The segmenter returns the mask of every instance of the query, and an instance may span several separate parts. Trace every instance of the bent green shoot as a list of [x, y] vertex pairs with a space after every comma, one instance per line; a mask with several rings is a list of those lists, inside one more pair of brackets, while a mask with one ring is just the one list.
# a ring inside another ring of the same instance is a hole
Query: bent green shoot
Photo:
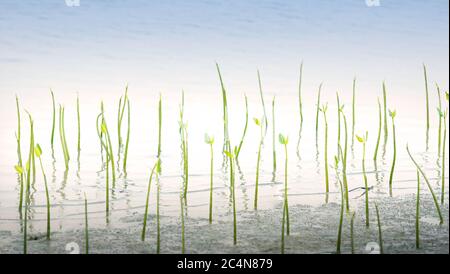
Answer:
[[288, 204], [288, 152], [287, 148], [288, 142], [288, 137], [281, 134], [279, 134], [279, 143], [283, 145], [284, 146], [285, 154], [285, 169], [284, 174], [285, 172], [284, 189], [283, 214], [282, 219], [282, 234], [281, 253], [284, 254], [285, 244], [285, 225], [286, 227], [286, 235], [290, 235], [289, 215]]
[[383, 242], [382, 229], [380, 217], [379, 210], [377, 203], [375, 203], [376, 214], [377, 218], [378, 230], [378, 237], [380, 252], [380, 254], [382, 254], [384, 253]]
[[303, 62], [301, 62], [299, 76], [298, 94], [299, 100], [299, 105], [300, 123], [300, 127], [302, 127], [303, 123], [303, 113], [302, 96], [302, 87], [303, 69]]
[[396, 161], [397, 152], [396, 151], [396, 135], [395, 124], [394, 120], [396, 116], [396, 112], [395, 110], [393, 111], [389, 110], [389, 114], [392, 120], [393, 141], [393, 155], [392, 164], [390, 172], [389, 182], [391, 197], [392, 195], [392, 190], [393, 178]]
[[85, 224], [85, 254], [89, 254], [89, 241], [88, 224], [88, 205], [86, 195], [84, 192], [84, 200]]
[[240, 152], [245, 138], [248, 125], [248, 115], [249, 117], [248, 110], [248, 100], [246, 95], [244, 93], [245, 101], [246, 113], [245, 124], [243, 132], [240, 143], [239, 144], [237, 152], [237, 159], [238, 157]]
[[60, 104], [59, 109], [59, 128], [60, 138], [63, 154], [64, 157], [66, 170], [70, 169], [69, 168], [69, 162], [70, 158], [67, 144], [65, 132], [64, 121], [64, 106], [63, 108]]
[[420, 247], [420, 175], [418, 169], [417, 172], [417, 185], [416, 204], [416, 218], [415, 222], [416, 234], [416, 249], [419, 249]]
[[102, 134], [104, 135], [106, 140], [105, 143], [108, 146], [104, 146], [107, 156], [107, 160], [109, 157], [109, 160], [111, 164], [111, 169], [113, 186], [114, 188], [116, 179], [115, 167], [114, 156], [113, 151], [112, 144], [108, 128], [104, 114], [103, 110], [101, 114], [102, 119], [101, 130]]
[[273, 172], [275, 175], [276, 169], [276, 149], [275, 142], [276, 144], [275, 129], [276, 131], [275, 124], [275, 97], [274, 95], [272, 102], [272, 141], [273, 159]]
[[373, 159], [376, 163], [377, 159], [378, 153], [380, 141], [381, 136], [382, 124], [382, 112], [381, 107], [380, 100], [378, 97], [378, 103], [379, 123], [377, 139], [375, 150], [373, 158]]
[[44, 169], [41, 157], [42, 153], [42, 150], [39, 144], [37, 144], [34, 150], [36, 156], [38, 157], [41, 169], [42, 174], [44, 179], [45, 192], [46, 196], [47, 218], [47, 232], [46, 236], [47, 240], [50, 240], [51, 226], [51, 222], [50, 217], [51, 219], [50, 208], [50, 203], [49, 192], [48, 188], [47, 179]]
[[221, 86], [222, 97], [223, 107], [223, 113], [224, 133], [224, 150], [231, 150], [230, 148], [229, 139], [228, 120], [228, 114], [227, 95], [226, 90], [218, 63], [216, 63], [216, 67], [218, 74]]
[[268, 124], [268, 120], [265, 105], [263, 93], [262, 87], [260, 73], [258, 69], [257, 73], [258, 81], [260, 96], [261, 103], [264, 115], [264, 121], [265, 129], [264, 136], [266, 136], [267, 132]]
[[123, 169], [126, 174], [127, 166], [127, 161], [129, 145], [130, 138], [131, 124], [130, 111], [131, 113], [130, 106], [130, 102], [128, 98], [127, 101], [127, 119], [128, 117], [127, 126], [127, 134], [125, 147], [123, 163]]
[[431, 194], [436, 208], [436, 210], [439, 216], [440, 222], [440, 224], [443, 224], [443, 218], [439, 204], [437, 198], [429, 181], [426, 175], [422, 169], [419, 165], [415, 160], [411, 154], [409, 148], [407, 144], [406, 148], [409, 156], [412, 161], [421, 174], [426, 183]]
[[226, 156], [228, 156], [230, 163], [230, 183], [231, 193], [233, 212], [233, 244], [236, 245], [237, 243], [237, 226], [236, 209], [236, 205], [235, 184], [235, 159], [237, 148], [238, 147], [235, 147], [234, 152], [225, 151]]
[[317, 138], [319, 123], [319, 119], [320, 105], [320, 101], [322, 85], [323, 85], [322, 83], [319, 85], [317, 97], [316, 110], [316, 120], [315, 124], [316, 132], [316, 140]]
[[366, 222], [366, 227], [370, 227], [369, 207], [369, 194], [368, 181], [366, 171], [365, 161], [366, 149], [366, 145], [368, 137], [368, 133], [366, 132], [365, 136], [359, 137], [361, 136], [356, 135], [358, 142], [362, 143], [363, 147], [362, 165], [364, 182], [365, 188], [365, 204]]
[[146, 231], [147, 220], [148, 214], [148, 208], [150, 196], [151, 185], [154, 174], [155, 176], [155, 171], [158, 164], [158, 162], [156, 162], [153, 167], [151, 171], [151, 172], [148, 184], [146, 198], [145, 210], [144, 214], [143, 225], [141, 236], [141, 240], [144, 241], [145, 241]]
[[324, 144], [324, 148], [325, 174], [325, 178], [326, 192], [328, 195], [329, 191], [329, 181], [328, 162], [328, 126], [327, 117], [326, 115], [328, 107], [327, 104], [324, 104], [320, 109], [320, 110], [323, 114], [325, 130]]
[[260, 171], [261, 153], [264, 138], [263, 131], [263, 125], [264, 121], [256, 118], [253, 118], [254, 122], [260, 129], [260, 142], [259, 142], [257, 158], [256, 169], [255, 189], [254, 202], [254, 209], [257, 210], [258, 206], [258, 195], [259, 175]]
[[209, 221], [210, 225], [212, 222], [212, 218], [213, 200], [213, 188], [214, 168], [214, 155], [213, 151], [214, 151], [213, 147], [214, 143], [214, 136], [210, 136], [207, 134], [205, 134], [205, 143], [209, 145], [210, 147], [210, 193], [209, 216]]

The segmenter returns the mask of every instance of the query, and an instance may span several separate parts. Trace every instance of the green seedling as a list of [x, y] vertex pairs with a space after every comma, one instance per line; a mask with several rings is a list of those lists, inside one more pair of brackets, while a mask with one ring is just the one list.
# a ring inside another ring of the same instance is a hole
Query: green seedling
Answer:
[[41, 169], [42, 174], [44, 179], [45, 192], [46, 196], [47, 216], [47, 235], [46, 233], [47, 240], [50, 240], [51, 224], [50, 204], [49, 190], [48, 189], [47, 178], [44, 169], [41, 157], [42, 153], [42, 149], [38, 143], [34, 149], [35, 155], [38, 157]]
[[392, 195], [392, 190], [393, 178], [396, 161], [397, 152], [396, 151], [396, 135], [395, 124], [394, 120], [396, 116], [396, 112], [395, 110], [393, 111], [389, 110], [389, 114], [392, 120], [393, 141], [393, 157], [392, 164], [390, 172], [389, 183], [391, 195]]
[[121, 149], [123, 141], [122, 139], [121, 132], [122, 123], [125, 110], [126, 105], [127, 107], [128, 95], [128, 85], [126, 85], [125, 89], [125, 93], [124, 95], [120, 97], [118, 109], [117, 127], [118, 131], [118, 154], [120, 154]]
[[253, 118], [254, 122], [260, 129], [260, 142], [259, 142], [257, 158], [256, 169], [255, 189], [254, 205], [254, 209], [256, 210], [258, 206], [258, 194], [259, 176], [260, 172], [261, 152], [264, 140], [263, 129], [263, 125], [264, 121], [256, 118]]
[[379, 98], [378, 98], [379, 122], [378, 132], [376, 145], [374, 154], [373, 159], [376, 162], [378, 154], [379, 147], [381, 135], [382, 125], [382, 113], [381, 106]]
[[225, 88], [222, 76], [220, 70], [219, 66], [216, 62], [216, 67], [218, 74], [221, 86], [222, 97], [223, 107], [223, 113], [224, 133], [224, 149], [222, 150], [231, 150], [229, 142], [228, 118], [228, 114], [227, 95], [226, 88]]
[[365, 204], [366, 222], [366, 227], [370, 227], [369, 205], [369, 194], [368, 181], [366, 171], [365, 161], [366, 149], [366, 145], [368, 137], [368, 133], [366, 132], [365, 136], [361, 137], [357, 135], [356, 136], [358, 142], [362, 143], [363, 147], [362, 165], [364, 182], [365, 188]]
[[128, 117], [127, 126], [127, 134], [125, 147], [123, 163], [123, 169], [126, 174], [127, 166], [127, 161], [129, 145], [130, 137], [131, 126], [131, 122], [130, 111], [131, 113], [130, 106], [130, 102], [128, 98], [127, 101], [127, 119]]
[[285, 170], [284, 191], [283, 213], [282, 222], [282, 243], [281, 250], [282, 254], [284, 254], [285, 244], [284, 240], [285, 236], [285, 225], [286, 227], [286, 235], [290, 235], [289, 215], [288, 202], [288, 152], [287, 148], [288, 142], [288, 137], [281, 134], [279, 134], [279, 143], [283, 145], [284, 146], [285, 154]]
[[146, 198], [145, 210], [143, 222], [143, 227], [141, 235], [141, 240], [144, 241], [145, 241], [146, 231], [147, 220], [148, 214], [148, 208], [150, 196], [151, 185], [154, 174], [155, 176], [155, 171], [158, 163], [156, 162], [153, 167], [151, 171], [151, 172], [148, 184]]
[[327, 104], [324, 104], [320, 109], [321, 112], [323, 113], [325, 130], [324, 145], [324, 151], [325, 171], [325, 177], [326, 193], [329, 193], [329, 181], [328, 162], [328, 125], [326, 113], [327, 113], [328, 108]]
[[65, 134], [64, 119], [64, 106], [63, 108], [60, 104], [59, 109], [59, 129], [61, 145], [65, 162], [65, 166], [67, 171], [69, 168], [69, 162], [70, 158], [68, 148]]
[[53, 149], [54, 139], [55, 132], [56, 116], [56, 108], [54, 94], [52, 90], [50, 90], [52, 99], [52, 110], [53, 108], [52, 123], [51, 140], [51, 145]]
[[209, 145], [210, 147], [210, 194], [209, 217], [209, 221], [210, 225], [212, 222], [212, 218], [213, 200], [213, 191], [214, 165], [214, 155], [213, 150], [214, 140], [214, 136], [210, 136], [207, 134], [205, 134], [205, 143]]
[[438, 128], [438, 157], [440, 157], [441, 153], [441, 140], [442, 126], [442, 122], [444, 114], [442, 109], [442, 105], [440, 93], [440, 88], [436, 83], [437, 94], [438, 98], [438, 102], [439, 104], [437, 109], [439, 121], [437, 122], [439, 123]]
[[320, 105], [320, 101], [322, 86], [323, 85], [322, 83], [319, 85], [317, 97], [316, 110], [316, 120], [315, 124], [316, 132], [316, 140], [317, 138], [318, 131], [319, 125], [319, 117]]
[[379, 242], [380, 254], [383, 254], [384, 252], [383, 244], [382, 229], [380, 217], [378, 205], [375, 203], [376, 214], [377, 218], [378, 230], [378, 238]]
[[344, 213], [344, 204], [346, 199], [344, 196], [344, 191], [343, 184], [339, 176], [338, 169], [339, 161], [339, 157], [335, 155], [335, 166], [336, 176], [337, 176], [340, 188], [341, 200], [340, 210], [339, 221], [338, 232], [336, 246], [336, 253], [339, 254], [341, 253], [342, 232], [343, 219]]
[[426, 175], [418, 164], [413, 157], [410, 152], [408, 145], [406, 147], [408, 154], [410, 158], [413, 162], [416, 167], [419, 171], [424, 179], [432, 196], [436, 209], [437, 212], [439, 216], [440, 222], [440, 224], [443, 224], [444, 221], [443, 218], [439, 204], [437, 198], [429, 181]]
[[[447, 129], [447, 122], [448, 110], [448, 106], [445, 112], [443, 117], [444, 121], [444, 129], [443, 138], [442, 151], [442, 155], [441, 162], [442, 160], [441, 169], [442, 167], [441, 176], [441, 204], [444, 204], [445, 188], [445, 169], [446, 171], [445, 165], [446, 149]], [[449, 97], [449, 93], [447, 92], [446, 91], [445, 96], [447, 103], [447, 107], [448, 105]]]
[[235, 147], [234, 152], [224, 151], [226, 152], [224, 152], [229, 159], [230, 163], [230, 185], [232, 202], [233, 212], [233, 244], [236, 245], [237, 243], [237, 226], [236, 209], [236, 205], [235, 184], [235, 160], [237, 149], [237, 147]]
[[430, 124], [429, 119], [430, 121], [429, 101], [429, 94], [428, 81], [427, 70], [425, 64], [423, 64], [423, 69], [424, 79], [426, 98], [426, 125], [427, 135], [430, 127]]
[[[161, 155], [161, 150], [162, 132], [162, 99], [161, 94], [160, 94], [158, 106], [158, 141], [157, 158], [160, 159]], [[161, 159], [158, 164], [157, 172], [160, 174], [161, 174]]]
[[388, 130], [387, 113], [387, 94], [386, 85], [384, 81], [383, 83], [383, 100], [384, 118], [384, 140], [385, 144], [387, 142], [388, 134]]

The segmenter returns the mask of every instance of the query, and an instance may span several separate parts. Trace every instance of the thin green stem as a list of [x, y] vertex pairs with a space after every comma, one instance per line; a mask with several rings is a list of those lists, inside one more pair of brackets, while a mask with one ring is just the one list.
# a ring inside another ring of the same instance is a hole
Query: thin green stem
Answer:
[[444, 115], [444, 129], [443, 138], [442, 151], [442, 155], [441, 162], [442, 160], [441, 169], [442, 169], [441, 174], [441, 204], [444, 204], [445, 200], [445, 170], [446, 172], [445, 164], [446, 148], [447, 128], [447, 119], [448, 111], [447, 109]]
[[151, 172], [148, 184], [147, 192], [146, 197], [146, 202], [144, 216], [142, 233], [141, 234], [141, 240], [144, 241], [145, 241], [146, 229], [148, 213], [148, 209], [150, 194], [152, 180], [155, 173], [155, 170], [157, 166], [157, 164], [156, 162], [151, 171]]
[[380, 252], [382, 255], [384, 252], [383, 243], [382, 230], [380, 216], [378, 206], [375, 202], [376, 216], [377, 216], [378, 232], [378, 238], [379, 242]]
[[390, 172], [389, 183], [391, 195], [392, 195], [392, 190], [393, 178], [396, 161], [397, 154], [396, 147], [396, 133], [395, 128], [394, 117], [392, 117], [392, 122], [393, 140], [393, 157], [392, 164]]
[[276, 131], [275, 124], [275, 97], [273, 97], [272, 104], [272, 137], [273, 155], [273, 172], [275, 175], [276, 169], [276, 149], [275, 142], [276, 144], [275, 129]]
[[131, 116], [130, 111], [131, 113], [130, 106], [130, 102], [131, 101], [127, 100], [127, 119], [128, 117], [127, 126], [127, 135], [125, 149], [124, 153], [123, 168], [123, 169], [126, 174], [127, 164], [127, 160], [129, 145], [130, 138], [131, 124]]
[[420, 177], [418, 169], [417, 172], [417, 185], [416, 204], [416, 220], [415, 224], [416, 230], [416, 248], [419, 249], [420, 247]]
[[436, 196], [428, 179], [426, 175], [418, 164], [412, 156], [409, 149], [408, 144], [406, 148], [408, 153], [408, 154], [411, 159], [416, 167], [419, 171], [424, 179], [432, 196], [437, 212], [439, 216], [440, 222], [440, 224], [443, 224], [444, 221], [443, 218], [439, 204]]
[[317, 97], [316, 110], [316, 120], [315, 124], [316, 132], [316, 139], [317, 137], [318, 130], [319, 124], [319, 115], [320, 103], [321, 91], [322, 87], [322, 83], [319, 85]]
[[303, 123], [303, 114], [302, 97], [302, 87], [303, 69], [303, 61], [300, 66], [299, 79], [298, 92], [299, 102], [299, 106], [300, 122], [301, 127]]
[[210, 147], [210, 196], [209, 215], [209, 221], [210, 225], [212, 222], [212, 218], [213, 202], [213, 183], [214, 173], [213, 175], [214, 169], [214, 156], [213, 149], [213, 145], [211, 142]]
[[82, 151], [81, 150], [81, 144], [80, 140], [81, 136], [81, 128], [80, 113], [80, 109], [79, 96], [77, 96], [77, 118], [78, 134], [78, 144], [77, 149], [78, 147], [78, 152]]
[[377, 159], [379, 147], [381, 135], [382, 123], [382, 115], [381, 106], [379, 98], [378, 97], [378, 101], [379, 119], [379, 125], [377, 139], [375, 150], [373, 158], [374, 161], [378, 160]]
[[265, 129], [264, 136], [266, 136], [267, 132], [268, 124], [268, 120], [265, 105], [263, 93], [262, 87], [260, 74], [259, 70], [257, 71], [258, 83], [260, 94], [260, 98], [263, 110], [264, 115]]
[[52, 110], [53, 108], [52, 123], [51, 140], [51, 145], [53, 148], [54, 140], [55, 129], [56, 119], [56, 112], [55, 101], [54, 94], [52, 90], [50, 90], [52, 99]]
[[425, 64], [423, 64], [423, 69], [424, 79], [426, 98], [426, 125], [427, 133], [430, 127], [430, 123], [429, 120], [430, 120], [429, 116], [430, 111], [429, 110], [429, 94], [428, 81], [427, 70]]
[[356, 122], [356, 76], [353, 80], [352, 89], [352, 147], [354, 143], [355, 126]]
[[88, 224], [88, 205], [87, 201], [86, 194], [84, 194], [84, 202], [85, 220], [85, 253], [88, 254], [89, 254], [89, 241]]
[[47, 218], [47, 232], [46, 236], [47, 240], [50, 240], [51, 226], [50, 201], [49, 192], [48, 188], [47, 179], [42, 162], [42, 160], [40, 156], [38, 156], [41, 170], [44, 180], [45, 191], [46, 197]]
[[388, 136], [388, 131], [387, 114], [387, 96], [386, 85], [384, 81], [383, 83], [383, 99], [384, 117], [384, 133], [385, 143], [386, 143]]
[[245, 124], [241, 140], [238, 147], [237, 152], [236, 158], [238, 158], [240, 152], [245, 138], [248, 125], [248, 100], [246, 95], [244, 95], [245, 97], [246, 116], [245, 120]]

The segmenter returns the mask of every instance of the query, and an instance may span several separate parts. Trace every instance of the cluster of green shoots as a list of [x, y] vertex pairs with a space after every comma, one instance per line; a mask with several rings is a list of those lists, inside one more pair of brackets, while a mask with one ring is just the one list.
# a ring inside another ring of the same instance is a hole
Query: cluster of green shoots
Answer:
[[128, 95], [128, 84], [125, 89], [125, 94], [119, 98], [119, 102], [117, 119], [118, 141], [118, 156], [119, 160], [122, 149], [123, 145], [123, 140], [121, 135], [121, 131], [123, 122], [123, 118], [125, 113], [125, 108], [127, 108], [127, 132], [124, 151], [122, 168], [126, 174], [127, 167], [127, 162], [129, 145], [131, 126], [131, 120], [130, 116], [131, 114], [130, 105], [130, 101]]

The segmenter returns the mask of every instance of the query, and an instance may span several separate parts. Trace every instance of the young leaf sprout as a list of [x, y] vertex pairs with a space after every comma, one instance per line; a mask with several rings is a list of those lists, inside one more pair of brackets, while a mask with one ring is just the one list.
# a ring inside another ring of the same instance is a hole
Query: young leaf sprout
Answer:
[[88, 207], [86, 195], [84, 192], [84, 202], [85, 220], [85, 253], [88, 254], [89, 254], [89, 242], [88, 225]]
[[146, 197], [145, 213], [144, 214], [143, 227], [141, 235], [141, 240], [144, 241], [145, 241], [146, 229], [148, 213], [148, 209], [150, 194], [152, 180], [155, 173], [156, 168], [158, 163], [156, 162], [151, 171], [150, 177], [149, 179]]
[[416, 248], [419, 249], [420, 247], [420, 175], [418, 169], [417, 172], [417, 185], [416, 204], [416, 220], [415, 224], [416, 230]]
[[258, 204], [258, 195], [259, 175], [260, 167], [261, 155], [261, 151], [263, 143], [264, 136], [263, 133], [263, 125], [264, 121], [256, 118], [253, 118], [254, 122], [260, 129], [260, 142], [259, 142], [257, 158], [256, 169], [255, 189], [254, 205], [254, 209], [257, 210]]
[[127, 164], [127, 159], [129, 146], [130, 136], [131, 125], [130, 110], [130, 102], [128, 98], [127, 100], [127, 119], [128, 117], [127, 126], [127, 135], [125, 147], [123, 163], [123, 169], [126, 174]]
[[380, 252], [382, 255], [384, 252], [383, 245], [382, 230], [380, 216], [378, 206], [375, 202], [376, 216], [377, 216], [378, 232], [378, 236]]
[[393, 111], [389, 110], [389, 114], [392, 120], [393, 141], [393, 151], [394, 149], [393, 156], [392, 164], [391, 168], [389, 180], [389, 183], [391, 195], [392, 195], [392, 189], [393, 177], [396, 161], [397, 152], [396, 151], [396, 136], [395, 125], [394, 120], [396, 115], [396, 111], [395, 110]]
[[223, 107], [223, 112], [224, 132], [224, 150], [231, 150], [230, 147], [229, 140], [228, 121], [228, 112], [227, 99], [227, 95], [222, 76], [220, 70], [219, 66], [216, 62], [216, 66], [221, 86], [222, 95]]
[[42, 150], [39, 144], [38, 143], [34, 149], [35, 155], [38, 157], [42, 173], [44, 180], [45, 192], [46, 196], [47, 210], [47, 234], [46, 236], [48, 241], [50, 238], [50, 233], [51, 229], [50, 224], [50, 201], [48, 188], [47, 179], [42, 162], [41, 156], [42, 154]]
[[361, 137], [357, 135], [356, 136], [358, 142], [362, 143], [363, 147], [363, 151], [362, 164], [363, 173], [365, 189], [365, 204], [366, 222], [366, 227], [369, 227], [370, 223], [369, 210], [369, 194], [368, 182], [366, 172], [365, 162], [366, 146], [367, 141], [368, 137], [368, 133], [366, 132], [365, 136]]
[[316, 110], [316, 124], [315, 122], [316, 128], [316, 139], [317, 137], [318, 130], [319, 124], [319, 115], [320, 103], [321, 91], [322, 87], [322, 83], [319, 85], [317, 97]]
[[230, 161], [230, 184], [232, 201], [233, 213], [233, 244], [236, 245], [237, 243], [237, 226], [236, 209], [236, 205], [235, 184], [235, 164], [234, 160], [236, 155], [237, 147], [235, 147], [234, 152], [224, 151], [224, 152], [228, 157]]
[[[447, 122], [448, 110], [448, 106], [444, 114], [444, 129], [443, 138], [442, 153], [442, 157], [441, 162], [442, 160], [441, 169], [442, 167], [441, 176], [441, 204], [444, 204], [445, 188], [445, 169], [446, 171], [445, 164], [446, 148], [447, 128]], [[445, 96], [447, 103], [447, 107], [448, 105], [449, 97], [449, 93], [447, 92], [446, 91]]]
[[247, 129], [248, 125], [248, 100], [246, 95], [244, 95], [245, 99], [246, 115], [245, 124], [242, 137], [238, 147], [237, 154], [237, 159], [238, 157], [240, 152], [243, 144]]
[[329, 193], [329, 181], [328, 162], [328, 126], [327, 117], [326, 115], [328, 107], [327, 104], [324, 104], [320, 110], [323, 114], [324, 120], [325, 130], [324, 149], [325, 173], [325, 177], [326, 193]]
[[288, 179], [288, 153], [287, 149], [288, 141], [288, 137], [281, 134], [279, 134], [279, 143], [283, 145], [284, 146], [285, 154], [285, 172], [284, 193], [283, 211], [282, 224], [282, 243], [281, 250], [282, 254], [284, 254], [285, 242], [284, 243], [285, 233], [285, 222], [286, 224], [286, 233], [289, 237], [290, 233], [289, 221], [288, 200], [288, 185], [287, 187]]
[[377, 139], [375, 150], [373, 158], [374, 161], [376, 162], [378, 154], [379, 145], [381, 136], [382, 122], [382, 113], [381, 106], [379, 98], [378, 97], [378, 101], [379, 119], [379, 123]]
[[21, 165], [17, 165], [14, 167], [19, 177], [20, 185], [19, 203], [19, 212], [22, 212], [23, 197], [24, 179], [24, 171], [22, 166]]
[[423, 64], [424, 82], [425, 86], [426, 100], [426, 124], [427, 134], [430, 127], [429, 116], [429, 92], [428, 83], [427, 70], [425, 64]]
[[303, 61], [300, 66], [299, 80], [298, 93], [299, 101], [299, 105], [300, 123], [300, 127], [302, 127], [303, 123], [303, 115], [302, 98], [302, 86], [303, 68]]
[[275, 96], [273, 97], [272, 106], [272, 137], [273, 155], [273, 172], [275, 175], [276, 169], [276, 149], [275, 145], [276, 141], [275, 134]]
[[262, 88], [261, 79], [259, 70], [258, 69], [257, 73], [259, 89], [260, 93], [260, 97], [263, 110], [264, 116], [264, 120], [265, 130], [264, 135], [265, 137], [267, 133], [268, 121], [265, 105], [263, 93]]
[[51, 145], [53, 149], [54, 139], [55, 130], [56, 118], [56, 110], [54, 94], [52, 90], [50, 90], [52, 99], [52, 106], [53, 110], [52, 123], [51, 140]]
[[428, 179], [426, 175], [418, 164], [412, 156], [409, 149], [408, 145], [407, 144], [406, 148], [409, 156], [413, 162], [416, 167], [419, 171], [424, 179], [432, 196], [436, 209], [437, 212], [439, 216], [440, 222], [440, 224], [443, 224], [443, 217], [441, 213], [440, 207], [436, 196]]
[[205, 134], [205, 143], [209, 145], [210, 147], [210, 196], [209, 215], [209, 222], [211, 225], [212, 221], [212, 217], [213, 199], [213, 181], [214, 163], [213, 148], [214, 140], [214, 136], [210, 136], [207, 134]]

